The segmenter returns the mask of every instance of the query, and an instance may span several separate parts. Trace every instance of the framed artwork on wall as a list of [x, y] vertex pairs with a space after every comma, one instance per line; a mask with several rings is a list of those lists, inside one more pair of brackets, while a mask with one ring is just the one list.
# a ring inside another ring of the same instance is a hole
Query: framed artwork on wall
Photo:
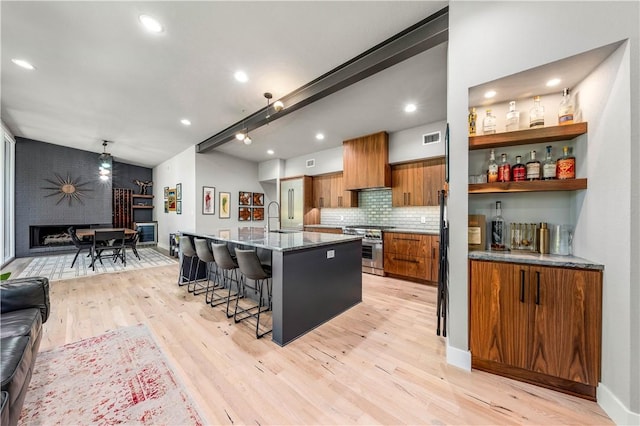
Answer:
[[170, 188], [168, 192], [168, 199], [167, 197], [168, 205], [168, 211], [176, 211], [176, 201], [177, 203], [176, 194], [176, 189], [174, 188]]
[[250, 221], [251, 219], [251, 209], [247, 207], [239, 207], [238, 212], [238, 221]]
[[211, 187], [203, 186], [202, 212], [203, 215], [211, 215], [215, 214], [215, 188]]
[[264, 219], [264, 208], [260, 208], [262, 207], [258, 208], [253, 208], [252, 211], [252, 220], [255, 221], [263, 221]]
[[165, 200], [168, 199], [169, 193], [169, 187], [167, 186], [168, 187], [164, 187], [164, 198]]
[[179, 214], [183, 213], [182, 212], [182, 204], [181, 200], [179, 201], [177, 201], [176, 213]]
[[250, 206], [251, 204], [252, 198], [252, 194], [253, 193], [249, 192], [240, 191], [239, 194], [239, 205], [244, 206]]
[[227, 192], [220, 192], [219, 197], [219, 218], [226, 219], [230, 218], [230, 198], [231, 194]]
[[176, 198], [177, 200], [181, 200], [182, 199], [181, 194], [182, 196], [182, 187], [181, 183], [177, 183], [179, 184], [176, 184]]
[[253, 195], [253, 206], [264, 206], [264, 193], [258, 193], [254, 192]]
[[166, 198], [164, 201], [164, 213], [168, 213], [169, 211], [169, 202]]

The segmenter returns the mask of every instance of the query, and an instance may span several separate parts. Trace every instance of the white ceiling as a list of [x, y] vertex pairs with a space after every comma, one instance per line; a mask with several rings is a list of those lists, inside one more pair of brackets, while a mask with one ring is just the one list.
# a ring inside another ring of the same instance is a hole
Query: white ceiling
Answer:
[[[151, 167], [204, 140], [267, 105], [262, 93], [273, 92], [274, 101], [446, 6], [446, 1], [302, 2], [135, 2], [1, 1], [1, 117], [13, 135], [100, 153], [103, 138], [115, 142], [108, 148], [117, 160]], [[335, 146], [344, 139], [381, 130], [393, 131], [446, 118], [446, 46], [441, 45], [253, 132], [254, 143], [249, 147], [231, 142], [218, 150], [256, 161], [268, 159], [266, 148], [274, 149], [278, 158], [288, 158]], [[147, 34], [138, 23], [140, 13], [152, 15], [164, 24], [165, 32], [159, 35]], [[23, 70], [10, 62], [12, 58], [26, 59], [36, 66], [36, 71]], [[406, 101], [417, 102], [419, 109], [410, 117], [400, 110]], [[232, 78], [238, 68], [246, 71], [251, 81], [241, 85]], [[328, 136], [319, 146], [312, 137], [320, 129]], [[179, 123], [183, 117], [194, 123], [188, 128]]]

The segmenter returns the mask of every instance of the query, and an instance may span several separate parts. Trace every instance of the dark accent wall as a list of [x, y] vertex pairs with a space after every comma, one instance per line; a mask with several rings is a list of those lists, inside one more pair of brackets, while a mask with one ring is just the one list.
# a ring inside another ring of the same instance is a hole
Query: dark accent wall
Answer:
[[[112, 181], [102, 182], [98, 176], [98, 159], [99, 153], [80, 150], [28, 139], [16, 137], [16, 187], [15, 206], [16, 228], [16, 257], [24, 257], [44, 252], [61, 250], [58, 248], [29, 249], [29, 225], [108, 224], [112, 223]], [[60, 196], [56, 189], [46, 189], [60, 187], [46, 180], [57, 181], [56, 173], [65, 180], [68, 176], [77, 183], [87, 183], [79, 188], [85, 195], [80, 202], [74, 199], [70, 204], [67, 199], [59, 202]], [[138, 179], [151, 180], [152, 169], [120, 163], [114, 163], [114, 182], [125, 185], [130, 176], [134, 175]], [[131, 186], [127, 184], [131, 189], [138, 189], [131, 181]]]

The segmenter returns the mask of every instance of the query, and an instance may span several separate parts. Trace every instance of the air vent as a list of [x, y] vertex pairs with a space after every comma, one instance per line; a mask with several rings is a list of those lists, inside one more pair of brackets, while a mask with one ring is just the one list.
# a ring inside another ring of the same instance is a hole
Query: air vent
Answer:
[[426, 145], [434, 143], [439, 143], [441, 140], [441, 133], [442, 132], [439, 131], [435, 132], [423, 135], [423, 145]]
[[310, 159], [306, 160], [306, 167], [309, 168], [315, 167], [315, 159]]

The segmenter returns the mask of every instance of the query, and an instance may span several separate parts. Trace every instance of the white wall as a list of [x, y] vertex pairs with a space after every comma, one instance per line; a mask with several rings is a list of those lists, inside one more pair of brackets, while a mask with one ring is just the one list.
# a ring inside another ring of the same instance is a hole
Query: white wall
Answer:
[[[601, 106], [594, 104], [589, 114], [595, 115], [599, 109], [603, 115], [589, 118], [588, 151], [589, 187], [583, 200], [577, 199], [578, 231], [582, 235], [576, 243], [576, 251], [581, 255], [605, 262], [605, 295], [603, 303], [603, 374], [598, 396], [600, 403], [614, 420], [620, 423], [637, 422], [640, 402], [638, 365], [638, 312], [640, 305], [638, 286], [640, 279], [637, 263], [640, 234], [637, 221], [631, 221], [623, 211], [636, 218], [640, 216], [638, 209], [638, 169], [629, 172], [627, 161], [615, 161], [628, 156], [638, 162], [639, 106], [639, 4], [635, 2], [477, 2], [451, 1], [450, 6], [449, 29], [448, 119], [451, 131], [450, 161], [451, 167], [448, 207], [450, 227], [450, 279], [449, 350], [453, 353], [468, 351], [467, 242], [466, 230], [468, 207], [467, 183], [469, 174], [467, 128], [468, 88], [624, 39], [631, 39], [622, 56], [622, 66], [615, 70], [598, 70], [599, 74], [612, 76], [611, 92], [600, 97]], [[623, 257], [613, 262], [609, 257], [619, 253], [627, 253], [636, 261], [632, 265]], [[598, 214], [605, 209], [611, 211], [612, 219]], [[596, 250], [609, 251], [610, 255], [598, 255]], [[587, 113], [586, 99], [580, 100]], [[594, 226], [602, 228], [589, 235]], [[602, 186], [608, 188], [608, 194], [600, 190]], [[627, 66], [624, 61], [624, 55], [630, 59]], [[618, 310], [618, 301], [626, 307]], [[483, 34], [480, 39], [469, 34]], [[617, 300], [622, 295], [628, 296], [625, 300]], [[605, 161], [601, 156], [611, 156]], [[630, 238], [619, 239], [624, 234]]]
[[[285, 165], [284, 177], [288, 177], [304, 175], [314, 176], [343, 170], [343, 149], [341, 145], [340, 147], [328, 149], [297, 157], [286, 160]], [[315, 160], [315, 167], [307, 167], [306, 162], [311, 159]]]
[[[167, 249], [169, 248], [169, 234], [184, 230], [194, 230], [196, 225], [196, 208], [200, 208], [196, 203], [196, 178], [195, 161], [196, 151], [195, 145], [153, 168], [153, 177], [154, 187], [158, 188], [157, 195], [154, 199], [154, 220], [158, 221], [158, 246]], [[182, 183], [182, 214], [179, 215], [175, 212], [164, 213], [163, 187], [175, 188], [177, 183]]]
[[[389, 163], [393, 164], [405, 162], [418, 159], [423, 159], [436, 157], [440, 157], [445, 155], [444, 143], [446, 126], [446, 121], [440, 121], [400, 131], [394, 132], [389, 134]], [[440, 142], [424, 145], [422, 143], [424, 134], [440, 131]]]
[[[260, 221], [238, 222], [238, 200], [240, 191], [249, 192], [260, 192], [265, 194], [264, 206], [266, 219], [266, 208], [271, 200], [275, 200], [275, 183], [258, 183], [258, 164], [253, 162], [244, 160], [224, 154], [213, 151], [202, 154], [196, 154], [195, 168], [196, 172], [196, 203], [197, 207], [196, 216], [196, 230], [203, 231], [232, 228], [240, 226], [266, 226], [266, 221]], [[215, 215], [202, 215], [202, 186], [212, 186], [216, 188], [215, 205]], [[219, 192], [231, 192], [231, 217], [227, 219], [219, 219]]]
[[281, 159], [274, 159], [263, 162], [258, 164], [258, 178], [260, 182], [275, 182], [284, 173], [285, 161]]

